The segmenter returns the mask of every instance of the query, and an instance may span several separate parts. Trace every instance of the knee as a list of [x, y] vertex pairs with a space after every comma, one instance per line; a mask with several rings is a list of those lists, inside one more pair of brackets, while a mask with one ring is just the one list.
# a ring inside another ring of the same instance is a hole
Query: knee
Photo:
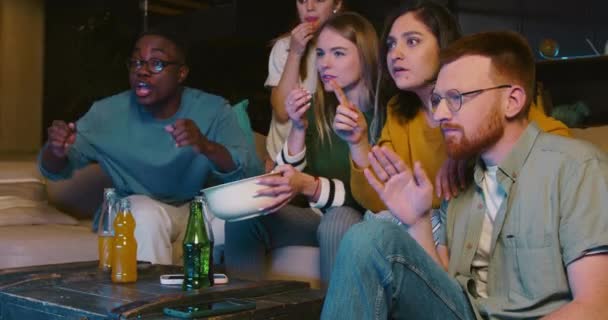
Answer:
[[226, 222], [224, 226], [225, 238], [225, 242], [226, 246], [238, 246], [242, 245], [242, 241], [250, 241], [254, 238], [261, 238], [260, 223], [258, 217], [253, 219], [248, 219], [240, 221], [230, 222]]
[[226, 238], [240, 235], [244, 233], [248, 233], [255, 229], [253, 221], [256, 219], [246, 219], [248, 220], [236, 221], [233, 222], [227, 221], [224, 226]]
[[370, 257], [376, 255], [387, 248], [393, 247], [395, 243], [400, 243], [405, 238], [407, 238], [407, 233], [402, 227], [390, 222], [379, 220], [369, 220], [354, 225], [347, 231], [342, 240], [340, 247], [340, 251], [344, 250], [348, 252], [352, 255], [354, 259], [358, 259], [364, 261], [368, 261]]
[[171, 220], [163, 210], [156, 203], [156, 201], [146, 196], [140, 195], [133, 195], [129, 197], [131, 208], [131, 212], [136, 224], [136, 232], [141, 235], [146, 235], [155, 236], [163, 230], [169, 230], [171, 225]]

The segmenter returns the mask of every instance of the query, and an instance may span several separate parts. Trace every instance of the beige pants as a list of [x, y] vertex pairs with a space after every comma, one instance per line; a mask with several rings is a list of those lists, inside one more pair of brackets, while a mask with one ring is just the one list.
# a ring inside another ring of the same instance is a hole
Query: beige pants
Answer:
[[137, 259], [141, 261], [148, 261], [155, 264], [182, 264], [182, 243], [187, 223], [189, 212], [189, 205], [187, 204], [177, 207], [163, 203], [142, 195], [133, 195], [128, 197], [131, 203], [132, 214], [136, 222], [135, 235], [138, 247], [137, 252]]

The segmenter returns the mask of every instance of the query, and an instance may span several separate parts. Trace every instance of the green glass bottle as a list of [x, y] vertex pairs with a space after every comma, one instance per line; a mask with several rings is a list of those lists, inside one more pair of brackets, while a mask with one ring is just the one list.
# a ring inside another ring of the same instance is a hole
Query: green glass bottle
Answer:
[[182, 287], [184, 291], [195, 290], [213, 285], [213, 234], [211, 229], [211, 225], [207, 218], [208, 217], [206, 200], [204, 196], [196, 196], [190, 205], [190, 212], [185, 236], [183, 242], [184, 278]]

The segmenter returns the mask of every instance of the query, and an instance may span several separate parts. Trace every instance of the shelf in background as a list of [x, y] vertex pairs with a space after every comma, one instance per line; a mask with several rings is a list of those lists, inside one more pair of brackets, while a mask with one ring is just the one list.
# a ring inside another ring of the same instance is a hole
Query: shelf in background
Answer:
[[549, 60], [537, 62], [537, 81], [543, 82], [544, 90], [548, 91], [553, 106], [564, 104], [572, 104], [578, 101], [582, 101], [591, 109], [591, 114], [586, 120], [584, 126], [595, 126], [608, 124], [608, 56], [597, 56], [595, 57], [590, 57], [559, 60]]

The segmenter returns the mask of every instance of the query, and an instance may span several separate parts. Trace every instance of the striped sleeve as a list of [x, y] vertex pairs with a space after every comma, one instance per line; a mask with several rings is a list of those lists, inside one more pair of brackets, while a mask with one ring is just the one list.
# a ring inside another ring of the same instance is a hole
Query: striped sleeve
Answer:
[[445, 224], [442, 220], [442, 214], [440, 209], [435, 209], [431, 214], [432, 233], [433, 235], [434, 243], [436, 247], [440, 245], [446, 246], [447, 242], [445, 228]]
[[276, 159], [276, 163], [279, 165], [288, 164], [292, 166], [299, 171], [303, 171], [307, 164], [306, 159], [306, 146], [300, 153], [293, 155], [289, 155], [288, 148], [288, 144], [286, 140], [282, 149], [277, 155]]
[[319, 177], [320, 183], [320, 194], [319, 198], [317, 202], [309, 202], [310, 206], [314, 208], [318, 208], [322, 210], [325, 210], [331, 207], [335, 207], [342, 206], [345, 201], [345, 188], [343, 182], [337, 179], [328, 179], [323, 177]]

